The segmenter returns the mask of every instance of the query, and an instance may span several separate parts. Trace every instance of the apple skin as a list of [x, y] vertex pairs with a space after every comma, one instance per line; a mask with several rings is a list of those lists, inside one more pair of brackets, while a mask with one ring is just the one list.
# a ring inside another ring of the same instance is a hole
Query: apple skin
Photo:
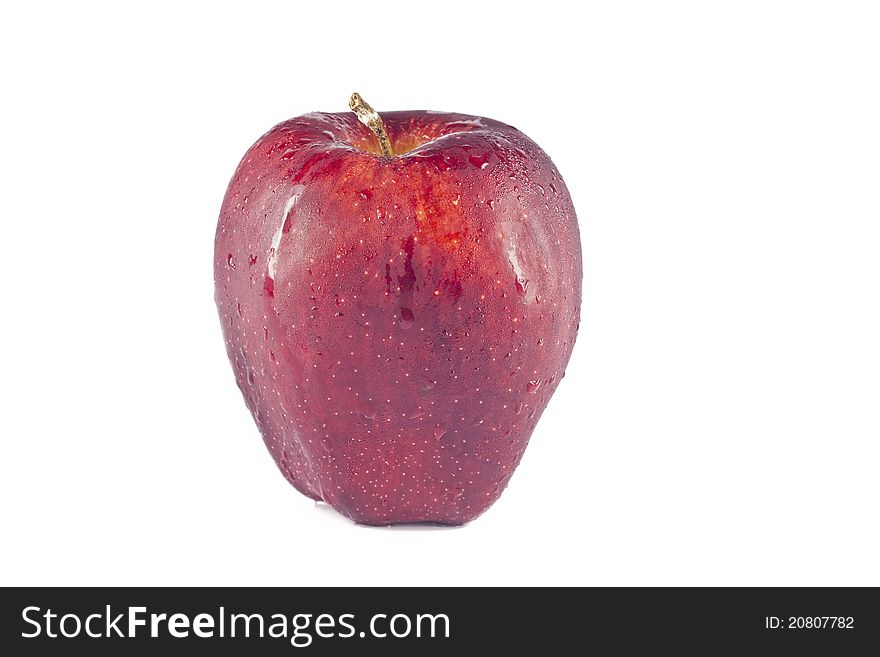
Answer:
[[[214, 269], [217, 307], [236, 381], [272, 455], [285, 477], [303, 494], [325, 502], [360, 524], [379, 525], [419, 522], [460, 525], [478, 516], [497, 499], [519, 462], [534, 427], [565, 371], [579, 326], [582, 267], [577, 219], [567, 188], [546, 153], [516, 128], [490, 119], [459, 114], [413, 111], [382, 113], [396, 156], [381, 158], [375, 136], [350, 113], [312, 113], [280, 123], [260, 138], [239, 163], [225, 196], [216, 233]], [[559, 441], [579, 439], [573, 435], [552, 437]]]

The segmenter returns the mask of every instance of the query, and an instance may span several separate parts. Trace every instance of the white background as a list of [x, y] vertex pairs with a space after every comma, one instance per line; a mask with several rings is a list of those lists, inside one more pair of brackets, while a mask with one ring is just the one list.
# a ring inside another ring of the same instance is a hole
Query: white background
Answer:
[[[148, 3], [5, 3], [0, 22], [3, 97], [0, 122], [2, 359], [0, 435], [0, 584], [14, 584], [293, 584], [880, 585], [880, 84], [880, 13], [871, 2], [542, 2], [526, 7], [475, 2], [379, 2], [375, 13], [363, 2]], [[505, 495], [482, 517], [460, 530], [361, 528], [300, 496], [278, 473], [233, 382], [212, 299], [213, 232], [225, 187], [243, 151], [277, 121], [312, 110], [343, 111], [354, 89], [379, 109], [436, 109], [486, 115], [516, 125], [549, 151], [566, 179], [580, 217], [585, 263], [583, 322], [571, 365]]]

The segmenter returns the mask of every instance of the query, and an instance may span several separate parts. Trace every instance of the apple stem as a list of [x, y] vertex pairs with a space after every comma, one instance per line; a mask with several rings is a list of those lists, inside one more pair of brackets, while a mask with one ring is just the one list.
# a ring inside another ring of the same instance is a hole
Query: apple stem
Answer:
[[393, 157], [393, 150], [381, 116], [356, 92], [351, 95], [349, 102], [349, 107], [357, 116], [360, 122], [367, 126], [375, 135], [379, 143], [383, 157]]

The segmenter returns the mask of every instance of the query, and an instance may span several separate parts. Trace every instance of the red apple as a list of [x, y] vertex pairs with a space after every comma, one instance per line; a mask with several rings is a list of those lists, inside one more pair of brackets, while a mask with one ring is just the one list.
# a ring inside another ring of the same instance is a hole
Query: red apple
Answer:
[[285, 477], [306, 496], [324, 501], [359, 523], [380, 525], [419, 522], [458, 525], [477, 517], [497, 499], [519, 462], [538, 419], [564, 373], [578, 329], [582, 267], [577, 218], [566, 186], [547, 154], [516, 128], [494, 120], [462, 114], [409, 110], [382, 114], [392, 156], [382, 155], [380, 125], [362, 126], [355, 113], [312, 113], [277, 124], [248, 150], [228, 186], [216, 232], [214, 270], [217, 302], [228, 353], [239, 386], [272, 455]]

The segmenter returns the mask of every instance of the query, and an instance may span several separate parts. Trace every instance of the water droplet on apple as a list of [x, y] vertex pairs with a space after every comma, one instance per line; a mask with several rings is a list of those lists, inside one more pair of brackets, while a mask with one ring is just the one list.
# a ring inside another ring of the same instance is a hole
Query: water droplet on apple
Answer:
[[515, 415], [520, 415], [523, 409], [523, 404], [522, 402], [518, 402], [516, 406], [514, 411]]
[[234, 256], [230, 253], [227, 257], [227, 267], [234, 270], [236, 267]]
[[442, 437], [447, 433], [447, 427], [442, 424], [436, 427], [433, 431], [433, 436], [436, 441], [440, 441]]
[[292, 213], [295, 206], [305, 189], [305, 185], [297, 184], [291, 190], [291, 195], [286, 203], [281, 216], [281, 222], [277, 229], [273, 238], [267, 263], [267, 278], [273, 279], [273, 291], [274, 289], [274, 280], [276, 273], [276, 267], [278, 255], [283, 234], [287, 233], [291, 230], [292, 222]]
[[470, 163], [476, 168], [483, 169], [488, 166], [488, 154], [480, 152], [480, 150], [472, 146], [462, 146], [462, 150], [464, 150]]
[[539, 388], [541, 384], [541, 380], [530, 380], [527, 385], [527, 392], [531, 394], [535, 394]]
[[515, 279], [515, 284], [517, 292], [520, 296], [524, 296], [526, 293], [528, 285], [528, 280], [521, 276], [517, 276]]
[[434, 388], [437, 383], [429, 377], [423, 375], [421, 381], [420, 389], [420, 393], [426, 393]]
[[457, 503], [463, 496], [464, 492], [461, 488], [455, 487], [446, 489], [441, 495], [442, 499], [447, 502]]

